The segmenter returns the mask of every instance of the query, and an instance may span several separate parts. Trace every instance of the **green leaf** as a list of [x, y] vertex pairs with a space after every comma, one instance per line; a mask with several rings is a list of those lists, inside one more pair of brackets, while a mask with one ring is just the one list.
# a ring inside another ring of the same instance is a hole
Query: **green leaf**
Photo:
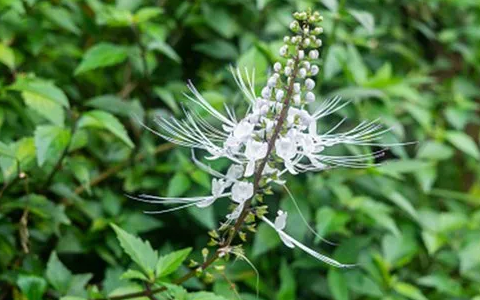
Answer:
[[283, 300], [285, 300], [294, 299], [296, 294], [296, 282], [295, 277], [293, 273], [293, 268], [290, 268], [287, 264], [285, 260], [282, 260], [282, 262], [280, 268], [280, 277], [281, 281], [280, 288], [277, 295], [276, 299]]
[[[35, 158], [35, 146], [33, 138], [22, 138], [22, 139], [14, 143], [8, 145], [8, 149], [10, 149], [10, 154], [14, 153], [14, 157], [7, 155], [0, 157], [0, 166], [3, 172], [4, 179], [9, 179], [13, 177], [18, 175], [18, 168], [21, 171], [27, 171], [34, 166]], [[4, 149], [7, 154], [8, 154], [8, 150]]]
[[229, 300], [221, 296], [216, 295], [210, 292], [194, 292], [196, 293], [192, 293], [188, 294], [187, 299], [188, 300]]
[[474, 240], [476, 241], [472, 241], [460, 250], [459, 256], [460, 260], [460, 270], [461, 274], [465, 274], [467, 273], [471, 270], [480, 266], [480, 257], [478, 254], [478, 249], [480, 249], [480, 240]]
[[324, 67], [323, 69], [325, 80], [330, 80], [341, 71], [345, 62], [347, 56], [346, 51], [344, 47], [340, 45], [334, 44], [328, 49], [327, 54], [325, 58]]
[[147, 49], [151, 51], [152, 50], [157, 51], [163, 54], [172, 60], [178, 63], [182, 62], [181, 58], [172, 47], [165, 42], [160, 40], [156, 40], [152, 42], [147, 46]]
[[191, 185], [191, 181], [190, 181], [189, 177], [182, 173], [176, 173], [171, 179], [168, 184], [168, 189], [167, 193], [168, 197], [176, 197], [180, 196], [190, 189]]
[[128, 55], [128, 51], [124, 46], [116, 45], [108, 43], [99, 43], [88, 49], [84, 55], [80, 64], [75, 70], [74, 74], [77, 75], [93, 70], [110, 66], [116, 65], [122, 63], [126, 59]]
[[393, 285], [395, 291], [396, 291], [400, 294], [410, 299], [415, 300], [429, 300], [422, 293], [418, 288], [408, 283], [402, 282], [398, 282]]
[[417, 157], [420, 158], [434, 160], [445, 160], [451, 158], [454, 153], [453, 149], [449, 146], [435, 141], [426, 141], [426, 142], [422, 144], [417, 154]]
[[373, 34], [375, 27], [375, 20], [372, 14], [366, 11], [357, 10], [351, 9], [349, 9], [348, 12], [366, 29], [369, 34]]
[[148, 21], [160, 15], [163, 11], [161, 8], [157, 7], [145, 7], [140, 9], [134, 14], [133, 18], [133, 22], [138, 24], [141, 23]]
[[66, 108], [69, 108], [69, 102], [67, 97], [63, 91], [59, 88], [50, 82], [37, 78], [19, 78], [16, 82], [7, 88], [18, 91], [23, 92], [27, 92], [34, 95], [38, 97], [44, 98]]
[[347, 58], [348, 64], [346, 65], [348, 69], [352, 75], [355, 82], [360, 85], [366, 81], [368, 76], [368, 70], [366, 66], [363, 61], [362, 57], [355, 46], [349, 43], [347, 50]]
[[348, 287], [346, 281], [343, 274], [338, 270], [333, 268], [329, 270], [327, 279], [329, 288], [335, 300], [347, 300], [351, 298], [349, 298]]
[[206, 23], [214, 30], [218, 32], [222, 37], [229, 39], [231, 38], [238, 32], [239, 28], [236, 22], [233, 17], [235, 16], [230, 13], [223, 7], [218, 5], [204, 5], [202, 7]]
[[455, 296], [460, 296], [462, 292], [461, 284], [454, 279], [451, 278], [446, 274], [438, 272], [421, 277], [416, 281], [421, 285], [434, 288], [440, 292], [450, 295]]
[[478, 146], [475, 142], [472, 137], [471, 137], [465, 133], [460, 131], [450, 131], [446, 133], [446, 139], [454, 146], [465, 153], [473, 157], [478, 160], [480, 160], [480, 152]]
[[153, 90], [156, 95], [175, 113], [173, 114], [179, 114], [180, 110], [174, 96], [172, 92], [166, 88], [157, 86]]
[[130, 269], [128, 270], [122, 274], [120, 278], [122, 279], [126, 279], [130, 280], [132, 279], [136, 279], [144, 281], [149, 281], [149, 279], [142, 273], [139, 271]]
[[238, 56], [238, 52], [233, 44], [223, 40], [218, 39], [207, 43], [202, 43], [194, 45], [194, 49], [207, 55], [215, 58], [222, 59], [235, 60]]
[[89, 127], [100, 128], [105, 129], [109, 131], [121, 140], [130, 147], [133, 148], [134, 146], [133, 142], [130, 139], [124, 127], [116, 117], [111, 114], [104, 111], [98, 110], [94, 110], [83, 114], [78, 123], [78, 128]]
[[52, 286], [58, 291], [64, 295], [68, 290], [73, 277], [72, 273], [67, 269], [59, 259], [55, 251], [53, 251], [50, 256], [48, 263], [47, 262], [46, 276]]
[[81, 31], [75, 22], [73, 18], [71, 13], [66, 9], [58, 6], [53, 6], [47, 5], [43, 7], [42, 11], [45, 17], [57, 25], [61, 28], [66, 30], [77, 35], [81, 34]]
[[35, 142], [35, 146], [37, 154], [37, 162], [40, 167], [42, 167], [47, 158], [50, 157], [56, 160], [60, 157], [62, 152], [65, 150], [69, 143], [71, 136], [70, 131], [56, 126], [51, 126], [48, 125], [44, 126], [38, 126], [34, 133]]
[[14, 70], [15, 68], [15, 57], [13, 49], [2, 43], [0, 43], [0, 63], [2, 63], [7, 66], [10, 70]]
[[322, 4], [329, 9], [329, 10], [333, 12], [337, 12], [338, 10], [338, 1], [336, 0], [321, 0]]
[[281, 243], [280, 239], [277, 234], [272, 228], [265, 224], [261, 223], [258, 228], [257, 233], [255, 234], [252, 253], [252, 257], [256, 257], [276, 247]]
[[179, 250], [160, 257], [156, 265], [156, 276], [159, 278], [164, 277], [169, 275], [179, 268], [183, 262], [188, 256], [193, 248], [184, 248], [186, 249]]
[[55, 102], [51, 101], [47, 98], [28, 92], [22, 92], [22, 96], [25, 102], [25, 104], [54, 124], [58, 126], [63, 126], [65, 117], [63, 108]]
[[42, 300], [47, 287], [47, 282], [42, 278], [37, 276], [31, 275], [20, 275], [17, 280], [17, 284], [25, 297], [29, 300]]
[[418, 220], [418, 216], [417, 212], [413, 206], [408, 199], [407, 199], [401, 194], [398, 192], [389, 190], [384, 192], [384, 194], [388, 199], [394, 203], [400, 208], [409, 214], [414, 220]]
[[130, 234], [114, 224], [110, 224], [116, 233], [119, 241], [126, 254], [128, 254], [133, 261], [144, 271], [149, 278], [153, 278], [155, 265], [157, 264], [158, 256], [157, 252], [153, 249], [148, 241], [144, 242], [141, 239]]

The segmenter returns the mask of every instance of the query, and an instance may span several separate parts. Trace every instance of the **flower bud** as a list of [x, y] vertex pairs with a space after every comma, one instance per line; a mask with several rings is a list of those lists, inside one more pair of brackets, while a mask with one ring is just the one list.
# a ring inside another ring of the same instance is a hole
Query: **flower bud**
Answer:
[[305, 80], [305, 85], [308, 90], [312, 90], [315, 86], [315, 81], [310, 78], [309, 78]]
[[275, 72], [279, 72], [281, 70], [282, 66], [280, 62], [276, 62], [274, 65], [274, 70]]
[[287, 66], [286, 68], [285, 66], [284, 73], [286, 76], [290, 76], [292, 71], [292, 70], [291, 68]]
[[290, 41], [290, 37], [289, 36], [285, 36], [283, 39], [284, 43], [289, 43]]
[[305, 54], [304, 50], [299, 50], [298, 52], [298, 56], [300, 60], [303, 60], [305, 56]]
[[315, 101], [315, 95], [311, 92], [307, 92], [305, 96], [305, 99], [307, 103], [310, 103]]
[[311, 50], [309, 53], [310, 60], [311, 59], [317, 59], [319, 57], [319, 53], [318, 50]]
[[262, 89], [261, 94], [262, 98], [263, 98], [268, 100], [271, 96], [271, 88], [267, 86]]
[[301, 103], [301, 98], [300, 94], [297, 94], [293, 96], [293, 100], [295, 105], [300, 105]]
[[315, 42], [315, 46], [317, 47], [321, 47], [322, 45], [322, 40], [321, 39], [317, 39]]
[[284, 95], [284, 91], [280, 89], [281, 90], [277, 90], [276, 93], [276, 101], [281, 101]]
[[294, 83], [293, 88], [294, 93], [298, 94], [299, 93], [300, 93], [301, 88], [300, 83]]
[[299, 77], [301, 78], [305, 78], [307, 74], [307, 72], [305, 68], [301, 68], [298, 72]]
[[312, 75], [313, 76], [317, 75], [319, 71], [319, 67], [316, 65], [312, 65], [310, 71]]
[[304, 41], [304, 47], [308, 47], [310, 45], [311, 41], [309, 38], [306, 38]]
[[285, 45], [281, 47], [279, 51], [279, 54], [282, 56], [286, 56], [288, 51], [288, 46]]
[[300, 28], [300, 26], [298, 22], [296, 21], [292, 21], [290, 24], [289, 28], [294, 32], [298, 32], [298, 31]]
[[275, 86], [277, 82], [277, 78], [273, 76], [269, 78], [267, 82], [267, 86], [271, 88], [275, 87]]

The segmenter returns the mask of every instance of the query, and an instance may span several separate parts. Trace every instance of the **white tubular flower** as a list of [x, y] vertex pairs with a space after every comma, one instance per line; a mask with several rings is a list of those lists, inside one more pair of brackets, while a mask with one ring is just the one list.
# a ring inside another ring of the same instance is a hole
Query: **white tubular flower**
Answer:
[[259, 142], [252, 139], [249, 139], [246, 144], [245, 152], [245, 156], [248, 160], [248, 164], [247, 164], [244, 176], [247, 177], [253, 175], [255, 167], [255, 163], [256, 161], [265, 157], [268, 149], [268, 144], [265, 142]]
[[254, 125], [245, 120], [241, 122], [235, 127], [235, 128], [233, 132], [233, 136], [239, 140], [242, 141], [244, 141], [250, 137], [251, 137], [252, 133], [253, 133]]
[[280, 137], [275, 143], [275, 147], [276, 153], [279, 157], [283, 159], [285, 167], [289, 172], [293, 174], [297, 174], [293, 165], [292, 160], [297, 154], [297, 147], [295, 143], [295, 141], [288, 137]]
[[243, 181], [239, 181], [239, 182], [234, 183], [231, 189], [231, 196], [233, 201], [240, 204], [251, 198], [253, 195], [254, 190], [254, 186], [252, 183]]
[[241, 178], [244, 172], [244, 170], [243, 166], [235, 164], [232, 164], [229, 168], [227, 172], [226, 177], [228, 181], [233, 182]]
[[[304, 251], [315, 258], [330, 265], [340, 268], [351, 268], [357, 266], [354, 264], [343, 264], [339, 262], [317, 252], [301, 243], [283, 231], [283, 228], [279, 227], [277, 229], [277, 219], [278, 221], [278, 225], [284, 225], [281, 223], [286, 222], [287, 215], [283, 212], [279, 212], [275, 224], [274, 224], [264, 216], [261, 218], [265, 223], [271, 227], [278, 233], [280, 238], [285, 244], [287, 246], [291, 248], [297, 247]], [[284, 218], [286, 220], [281, 220]]]

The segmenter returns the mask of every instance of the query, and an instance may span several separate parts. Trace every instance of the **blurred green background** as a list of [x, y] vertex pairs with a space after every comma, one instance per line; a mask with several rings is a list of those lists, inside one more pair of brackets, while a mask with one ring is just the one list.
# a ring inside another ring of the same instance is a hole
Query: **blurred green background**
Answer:
[[[216, 227], [226, 213], [226, 207], [187, 210], [159, 216], [142, 214], [142, 210], [154, 208], [127, 199], [124, 195], [144, 193], [173, 196], [192, 196], [209, 194], [211, 178], [192, 164], [189, 149], [174, 147], [139, 126], [135, 116], [154, 128], [153, 117], [172, 113], [181, 117], [186, 82], [189, 78], [216, 108], [226, 103], [243, 113], [247, 106], [227, 69], [230, 64], [255, 68], [259, 90], [275, 60], [293, 12], [311, 7], [324, 15], [323, 62], [316, 89], [317, 99], [339, 94], [354, 103], [324, 121], [319, 128], [327, 128], [347, 116], [346, 128], [363, 120], [379, 118], [393, 128], [390, 141], [418, 141], [418, 145], [391, 148], [381, 167], [369, 169], [344, 169], [286, 177], [307, 219], [321, 234], [339, 244], [335, 247], [319, 243], [307, 230], [285, 192], [280, 188], [267, 202], [272, 213], [278, 206], [291, 212], [287, 233], [342, 262], [361, 264], [353, 270], [338, 270], [317, 262], [301, 251], [285, 248], [274, 231], [260, 224], [258, 232], [245, 243], [246, 253], [260, 272], [260, 299], [476, 299], [480, 299], [480, 157], [479, 146], [480, 120], [480, 2], [476, 0], [355, 0], [291, 1], [269, 0], [197, 0], [185, 1], [163, 0], [72, 1], [0, 0], [0, 299], [57, 299], [66, 295], [84, 297], [97, 290], [106, 295], [114, 290], [136, 290], [131, 280], [118, 279], [131, 263], [122, 250], [109, 223], [114, 223], [129, 232], [149, 241], [161, 253], [193, 246], [192, 258], [202, 261], [200, 250], [208, 243], [207, 231]], [[195, 278], [183, 285], [190, 290], [211, 290], [227, 299], [255, 299], [256, 274], [244, 261], [227, 262], [226, 278], [217, 274], [212, 285]], [[358, 148], [338, 149], [337, 154], [355, 153]], [[184, 266], [171, 277], [177, 278], [189, 270]], [[220, 171], [228, 165], [221, 161], [213, 165]], [[240, 296], [230, 290], [232, 282], [237, 286]]]

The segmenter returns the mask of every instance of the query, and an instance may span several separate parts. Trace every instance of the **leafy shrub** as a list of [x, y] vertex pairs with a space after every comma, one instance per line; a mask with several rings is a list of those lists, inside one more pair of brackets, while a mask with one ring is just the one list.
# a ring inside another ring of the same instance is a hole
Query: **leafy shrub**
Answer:
[[[154, 128], [154, 115], [181, 114], [186, 79], [192, 79], [214, 107], [221, 109], [223, 101], [241, 111], [245, 107], [226, 66], [254, 67], [259, 88], [265, 83], [293, 11], [309, 7], [322, 9], [326, 37], [322, 53], [321, 79], [315, 89], [318, 99], [337, 94], [354, 102], [324, 124], [327, 129], [346, 116], [353, 122], [380, 117], [384, 123], [394, 127], [392, 141], [419, 141], [418, 147], [392, 147], [383, 167], [367, 169], [339, 169], [289, 178], [290, 187], [308, 221], [323, 235], [339, 244], [335, 247], [316, 244], [339, 261], [359, 262], [360, 267], [344, 271], [327, 267], [296, 251], [285, 251], [275, 232], [261, 224], [245, 252], [260, 273], [260, 299], [442, 299], [479, 297], [480, 261], [478, 254], [480, 218], [479, 142], [478, 5], [475, 1], [335, 1], [285, 1], [273, 0], [241, 1], [66, 1], [4, 0], [0, 2], [0, 162], [2, 187], [0, 191], [0, 299], [54, 299], [62, 297], [98, 298], [143, 290], [139, 271], [154, 273], [160, 280], [174, 282], [189, 271], [181, 264], [192, 246], [191, 258], [197, 262], [203, 259], [199, 250], [209, 241], [205, 232], [215, 227], [222, 218], [226, 207], [184, 211], [158, 217], [141, 213], [149, 207], [127, 199], [124, 194], [147, 193], [174, 196], [206, 194], [210, 189], [210, 177], [191, 164], [189, 151], [165, 143], [139, 125], [137, 118]], [[235, 299], [232, 283], [237, 284], [242, 299], [255, 299], [256, 275], [247, 263], [234, 261], [211, 271], [211, 276], [193, 277], [184, 284], [190, 293], [176, 285], [168, 289], [174, 299]], [[279, 189], [269, 201], [291, 212], [287, 230], [300, 241], [311, 241], [312, 235], [297, 224], [302, 221], [285, 192]], [[221, 161], [214, 165], [217, 170], [226, 167]], [[341, 149], [340, 155], [355, 149]]]

